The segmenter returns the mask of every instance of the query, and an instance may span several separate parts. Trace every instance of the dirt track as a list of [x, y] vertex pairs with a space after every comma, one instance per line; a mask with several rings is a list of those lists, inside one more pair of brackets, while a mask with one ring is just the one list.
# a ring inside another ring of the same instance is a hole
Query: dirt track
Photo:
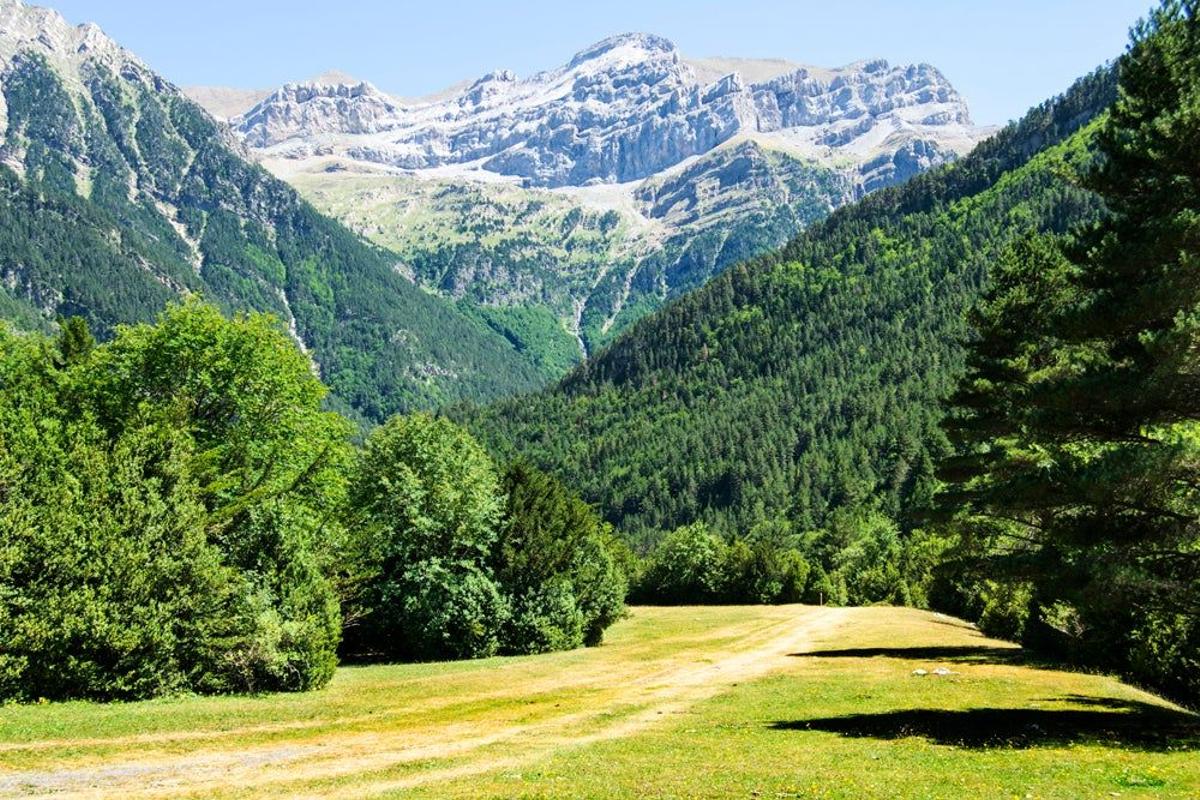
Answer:
[[[530, 679], [527, 671], [537, 660], [520, 660], [526, 670], [517, 681], [501, 662], [495, 669], [495, 683], [477, 699], [490, 702], [530, 698], [527, 719], [469, 719], [469, 715], [452, 715], [456, 721], [397, 725], [383, 733], [330, 729], [329, 720], [241, 726], [220, 732], [184, 731], [71, 742], [130, 748], [110, 759], [52, 770], [0, 772], [0, 796], [111, 797], [131, 798], [218, 794], [231, 789], [267, 796], [365, 797], [531, 763], [553, 751], [636, 734], [739, 682], [755, 679], [787, 664], [787, 655], [805, 649], [846, 621], [842, 609], [795, 608], [768, 623], [729, 631], [719, 646], [699, 645], [648, 657], [623, 657], [618, 647], [594, 650], [570, 665]], [[586, 708], [560, 708], [555, 691], [587, 696]], [[62, 747], [66, 741], [4, 745], [0, 752]], [[170, 745], [172, 755], [136, 756], [138, 745]], [[420, 704], [430, 711], [465, 698], [430, 696]], [[269, 734], [278, 741], [245, 747], [245, 738]], [[306, 734], [309, 727], [321, 729], [314, 735]]]

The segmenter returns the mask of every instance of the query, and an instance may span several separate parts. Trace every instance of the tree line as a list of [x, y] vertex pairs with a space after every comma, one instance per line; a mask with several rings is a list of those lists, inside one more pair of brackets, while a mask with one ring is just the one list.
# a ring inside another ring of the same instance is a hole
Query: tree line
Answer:
[[305, 690], [326, 684], [341, 658], [438, 659], [536, 652], [596, 644], [622, 611], [627, 583], [624, 552], [594, 512], [552, 477], [517, 463], [502, 471], [468, 433], [446, 420], [424, 415], [393, 417], [354, 447], [357, 427], [323, 405], [328, 392], [277, 319], [259, 313], [226, 319], [217, 308], [195, 300], [169, 307], [154, 324], [119, 326], [110, 342], [97, 345], [82, 318], [64, 319], [56, 336], [0, 331], [0, 650], [0, 699], [139, 698], [180, 691], [209, 692]]

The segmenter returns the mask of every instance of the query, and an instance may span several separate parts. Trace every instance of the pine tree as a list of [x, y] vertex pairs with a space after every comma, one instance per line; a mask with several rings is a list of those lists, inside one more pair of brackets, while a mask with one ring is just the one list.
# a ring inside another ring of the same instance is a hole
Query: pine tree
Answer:
[[991, 574], [1031, 582], [1034, 620], [1027, 637], [1057, 627], [1084, 659], [1118, 668], [1193, 701], [1200, 699], [1200, 373], [1200, 141], [1200, 33], [1195, 0], [1168, 0], [1134, 31], [1130, 48], [1120, 64], [1120, 95], [1099, 133], [1100, 160], [1085, 179], [1109, 209], [1103, 221], [1066, 244], [1036, 239], [1019, 244], [999, 266], [993, 288], [972, 319], [980, 338], [973, 344], [968, 375], [952, 402], [956, 411], [949, 426], [960, 453], [943, 464], [942, 475], [950, 484], [941, 501], [965, 536], [963, 553], [986, 553]]

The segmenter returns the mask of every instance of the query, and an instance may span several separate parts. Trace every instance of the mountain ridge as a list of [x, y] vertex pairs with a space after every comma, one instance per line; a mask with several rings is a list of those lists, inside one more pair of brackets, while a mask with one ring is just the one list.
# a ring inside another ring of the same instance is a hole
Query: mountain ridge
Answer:
[[[403, 103], [365, 81], [339, 84], [315, 82], [288, 83], [230, 123], [265, 158], [303, 159], [318, 153], [394, 169], [417, 170], [458, 165], [520, 179], [525, 185], [552, 187], [637, 181], [692, 156], [703, 155], [738, 133], [766, 134], [813, 127], [812, 135], [790, 143], [815, 155], [821, 147], [840, 147], [871, 132], [878, 148], [891, 132], [930, 142], [958, 136], [951, 149], [962, 150], [973, 129], [966, 106], [941, 73], [927, 63], [894, 68], [882, 59], [863, 60], [835, 69], [803, 67], [750, 84], [736, 70], [706, 82], [667, 38], [637, 33], [612, 36], [579, 51], [566, 65], [521, 78], [505, 69], [483, 75], [456, 94], [425, 102]], [[860, 147], [866, 160], [883, 151]], [[325, 102], [339, 97], [356, 102]]]
[[[286, 84], [230, 123], [261, 163], [360, 234], [398, 254], [406, 274], [423, 286], [466, 305], [534, 358], [561, 371], [601, 347], [626, 325], [740, 260], [769, 251], [843, 204], [958, 157], [988, 131], [972, 126], [965, 103], [936, 69], [927, 65], [894, 67], [876, 58], [830, 70], [777, 61], [686, 58], [668, 39], [651, 34], [619, 34], [583, 48], [565, 64], [523, 78], [499, 69], [423, 101], [403, 101], [360, 79], [338, 85], [311, 81]], [[735, 71], [708, 78], [728, 65], [745, 69], [761, 80], [747, 82]]]
[[375, 420], [395, 411], [434, 406], [456, 397], [489, 397], [537, 385], [546, 377], [503, 336], [414, 285], [397, 272], [394, 258], [313, 209], [294, 189], [251, 162], [241, 142], [180, 91], [94, 25], [71, 26], [59, 13], [10, 0], [0, 0], [0, 219], [0, 307], [6, 317], [29, 327], [47, 327], [59, 315], [83, 315], [104, 336], [116, 325], [152, 319], [167, 302], [199, 293], [227, 311], [266, 310], [278, 316], [343, 402]]

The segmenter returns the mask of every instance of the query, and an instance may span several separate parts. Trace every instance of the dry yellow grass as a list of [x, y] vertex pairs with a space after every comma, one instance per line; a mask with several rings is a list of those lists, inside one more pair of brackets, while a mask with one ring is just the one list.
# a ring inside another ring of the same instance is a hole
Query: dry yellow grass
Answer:
[[1200, 736], [1195, 718], [1112, 679], [1026, 666], [1013, 646], [987, 640], [967, 625], [933, 614], [903, 609], [824, 609], [793, 607], [635, 609], [601, 648], [545, 656], [461, 663], [342, 668], [329, 688], [317, 693], [246, 698], [182, 698], [133, 704], [71, 704], [0, 708], [0, 795], [50, 793], [60, 797], [416, 796], [429, 797], [714, 797], [741, 796], [926, 797], [1058, 796], [1200, 797]]

